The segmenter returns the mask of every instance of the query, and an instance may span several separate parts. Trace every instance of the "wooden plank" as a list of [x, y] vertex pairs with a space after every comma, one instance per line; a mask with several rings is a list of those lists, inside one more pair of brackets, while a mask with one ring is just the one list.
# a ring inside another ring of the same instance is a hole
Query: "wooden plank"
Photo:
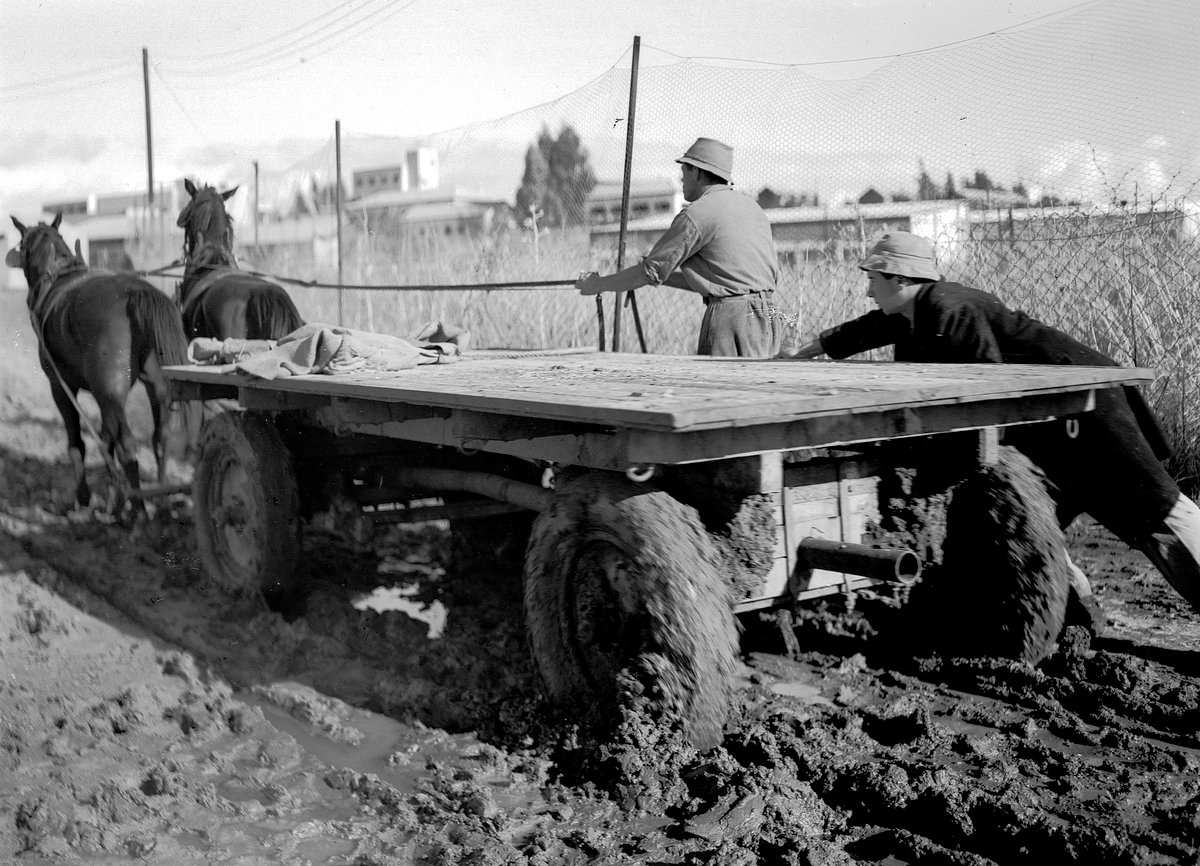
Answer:
[[267, 381], [192, 367], [167, 368], [172, 380], [227, 384], [233, 379], [244, 392], [266, 390], [325, 395], [383, 403], [396, 402], [646, 430], [682, 431], [752, 426], [784, 420], [1001, 399], [1013, 400], [1032, 395], [1153, 381], [1153, 371], [1135, 368], [1020, 365], [895, 364], [882, 362], [807, 362], [598, 353], [547, 358], [515, 358], [425, 366], [377, 377], [308, 375]]
[[622, 450], [632, 462], [645, 463], [679, 464], [779, 450], [832, 447], [1032, 422], [1088, 411], [1092, 404], [1091, 393], [1086, 391], [1027, 396], [1023, 399], [986, 401], [945, 405], [917, 406], [871, 412], [865, 411], [783, 421], [751, 427], [666, 433], [633, 429], [617, 431], [617, 438], [623, 441]]

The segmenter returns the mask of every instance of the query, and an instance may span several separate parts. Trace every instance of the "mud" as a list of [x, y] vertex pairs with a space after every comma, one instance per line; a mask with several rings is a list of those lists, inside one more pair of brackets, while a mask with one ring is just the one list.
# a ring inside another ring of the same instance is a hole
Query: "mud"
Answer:
[[[1098, 638], [1074, 625], [1041, 664], [915, 652], [894, 630], [896, 610], [885, 598], [815, 604], [791, 619], [758, 613], [742, 620], [743, 664], [732, 717], [719, 747], [698, 753], [664, 720], [628, 713], [614, 736], [598, 742], [545, 704], [526, 647], [519, 574], [506, 554], [463, 568], [455, 534], [444, 526], [381, 529], [369, 548], [322, 532], [319, 519], [305, 538], [305, 593], [278, 609], [209, 588], [196, 559], [186, 498], [156, 507], [153, 521], [135, 531], [66, 510], [71, 485], [59, 425], [25, 333], [6, 334], [0, 415], [0, 863], [546, 864], [1157, 864], [1197, 862], [1200, 845], [1200, 620], [1146, 562], [1090, 523], [1068, 534], [1073, 558], [1090, 575], [1108, 621]], [[20, 301], [4, 297], [3, 322], [15, 323]]]

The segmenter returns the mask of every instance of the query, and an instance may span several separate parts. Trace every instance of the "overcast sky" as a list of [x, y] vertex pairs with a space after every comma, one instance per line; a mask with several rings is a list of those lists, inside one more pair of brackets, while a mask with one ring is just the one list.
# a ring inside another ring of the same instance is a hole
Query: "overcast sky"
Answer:
[[339, 119], [344, 134], [418, 135], [503, 116], [571, 94], [616, 66], [628, 66], [633, 35], [642, 37], [642, 68], [679, 63], [681, 58], [724, 58], [710, 63], [797, 64], [807, 76], [857, 81], [899, 55], [1044, 26], [1106, 0], [667, 0], [613, 0], [579, 3], [568, 0], [224, 0], [5, 0], [0, 59], [0, 210], [34, 220], [41, 202], [96, 193], [141, 192], [147, 179], [142, 50], [148, 50], [155, 181], [242, 171], [256, 159], [264, 171], [281, 170], [325, 144]]

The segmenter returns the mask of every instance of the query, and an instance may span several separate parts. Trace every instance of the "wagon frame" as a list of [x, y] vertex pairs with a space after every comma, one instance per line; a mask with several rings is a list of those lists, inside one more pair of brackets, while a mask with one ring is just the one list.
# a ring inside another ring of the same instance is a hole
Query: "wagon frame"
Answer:
[[[797, 605], [819, 596], [912, 583], [911, 553], [879, 536], [881, 477], [914, 449], [961, 479], [1004, 460], [1000, 431], [1006, 426], [1065, 419], [1093, 409], [1096, 390], [1152, 382], [1151, 370], [1113, 367], [800, 362], [576, 352], [490, 355], [484, 351], [455, 364], [438, 364], [385, 375], [304, 375], [268, 380], [196, 366], [167, 368], [174, 398], [184, 400], [235, 400], [240, 411], [210, 420], [195, 483], [198, 545], [209, 575], [219, 583], [260, 590], [287, 589], [302, 515], [342, 499], [362, 521], [407, 522], [444, 517], [455, 521], [513, 511], [538, 512], [525, 563], [526, 606], [535, 658], [553, 696], [593, 702], [609, 695], [627, 656], [655, 657], [649, 667], [686, 667], [672, 691], [654, 683], [698, 744], [716, 742], [737, 639], [730, 614]], [[1034, 479], [1019, 494], [1053, 518], [1048, 495]], [[1057, 553], [1046, 557], [1062, 564], [1066, 548], [1055, 525]]]

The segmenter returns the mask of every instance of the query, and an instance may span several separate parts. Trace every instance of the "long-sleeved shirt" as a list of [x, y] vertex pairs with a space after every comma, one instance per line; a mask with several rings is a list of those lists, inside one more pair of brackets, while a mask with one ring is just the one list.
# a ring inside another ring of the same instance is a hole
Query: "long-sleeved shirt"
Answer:
[[[1158, 422], [1136, 387], [1098, 390], [1095, 410], [1075, 420], [1077, 428], [1054, 422], [1008, 428], [1005, 439], [1022, 450], [1048, 475], [1064, 525], [1082, 511], [1090, 514], [1120, 537], [1132, 542], [1155, 530], [1179, 497], [1178, 487], [1159, 461], [1170, 453]], [[944, 281], [925, 285], [915, 297], [911, 321], [903, 314], [874, 311], [820, 333], [823, 352], [835, 360], [894, 344], [896, 362], [1000, 363], [1117, 366], [1111, 358], [1066, 334], [1004, 304], [991, 293]]]

